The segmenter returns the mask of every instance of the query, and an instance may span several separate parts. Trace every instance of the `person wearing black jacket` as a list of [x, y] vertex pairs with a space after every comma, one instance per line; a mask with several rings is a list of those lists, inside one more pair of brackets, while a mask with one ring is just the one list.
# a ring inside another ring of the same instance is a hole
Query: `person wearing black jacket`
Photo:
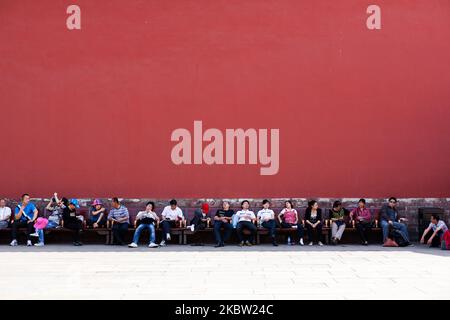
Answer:
[[[217, 244], [216, 243], [215, 247], [224, 247], [224, 242], [228, 240], [231, 236], [233, 230], [232, 219], [234, 214], [234, 210], [230, 209], [230, 205], [228, 201], [224, 201], [222, 205], [222, 209], [218, 209], [215, 215], [214, 220], [214, 233]], [[221, 228], [225, 229], [224, 230], [224, 237], [221, 236]]]
[[63, 211], [63, 226], [64, 228], [72, 230], [73, 234], [73, 244], [76, 246], [80, 246], [83, 244], [79, 240], [79, 234], [82, 229], [82, 222], [77, 216], [76, 208], [78, 204], [73, 198], [69, 203], [69, 199], [63, 198], [62, 201], [64, 206]]
[[320, 209], [316, 200], [312, 200], [308, 202], [308, 207], [305, 212], [305, 225], [307, 229], [309, 244], [311, 247], [313, 244], [314, 238], [316, 238], [319, 246], [321, 246], [324, 244], [321, 242], [322, 234], [322, 212], [321, 207]]

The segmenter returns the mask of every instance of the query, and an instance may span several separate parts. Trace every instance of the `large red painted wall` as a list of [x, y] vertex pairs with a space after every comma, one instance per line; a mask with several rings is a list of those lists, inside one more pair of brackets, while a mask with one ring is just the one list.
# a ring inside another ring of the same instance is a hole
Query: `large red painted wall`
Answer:
[[[88, 0], [50, 1], [0, 0], [0, 105], [1, 111], [0, 196], [15, 197], [25, 191], [39, 197], [48, 196], [54, 191], [71, 196], [172, 197], [285, 197], [293, 196], [376, 197], [395, 195], [402, 197], [450, 197], [450, 2], [446, 0], [345, 1], [257, 0], [180, 0], [162, 1]], [[261, 176], [257, 165], [176, 166], [172, 163], [170, 135], [175, 128], [192, 128], [194, 120], [202, 120], [205, 128], [280, 128], [280, 169], [277, 175]], [[374, 2], [382, 9], [382, 30], [368, 30], [366, 7]], [[81, 7], [81, 30], [67, 30], [66, 9], [72, 3]]]

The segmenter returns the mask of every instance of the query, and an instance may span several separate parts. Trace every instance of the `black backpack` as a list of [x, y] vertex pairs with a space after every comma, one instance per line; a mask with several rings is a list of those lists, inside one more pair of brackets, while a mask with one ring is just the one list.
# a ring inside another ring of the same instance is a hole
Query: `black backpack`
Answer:
[[396, 229], [393, 229], [392, 232], [392, 239], [397, 243], [399, 247], [405, 247], [409, 245], [409, 241], [405, 238], [402, 232]]

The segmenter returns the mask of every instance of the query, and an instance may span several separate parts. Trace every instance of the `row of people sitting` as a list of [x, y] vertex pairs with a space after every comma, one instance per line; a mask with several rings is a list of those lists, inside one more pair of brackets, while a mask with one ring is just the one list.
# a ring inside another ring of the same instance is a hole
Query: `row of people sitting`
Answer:
[[[324, 219], [321, 208], [315, 200], [310, 200], [302, 220], [290, 200], [285, 201], [284, 207], [277, 217], [270, 207], [271, 203], [267, 200], [262, 201], [262, 209], [255, 214], [250, 208], [250, 202], [246, 200], [242, 201], [240, 210], [236, 212], [230, 208], [230, 202], [223, 201], [222, 208], [217, 210], [213, 218], [209, 216], [209, 203], [203, 203], [201, 209], [196, 210], [189, 229], [193, 232], [206, 228], [212, 221], [216, 243], [216, 247], [223, 247], [230, 237], [234, 228], [236, 229], [240, 246], [251, 246], [257, 230], [257, 225], [268, 230], [274, 246], [278, 245], [276, 241], [277, 219], [281, 227], [295, 229], [297, 236], [297, 244], [304, 245], [303, 239], [305, 227], [308, 235], [309, 246], [315, 242], [322, 247], [322, 228], [326, 221], [330, 221], [332, 244], [339, 244], [346, 227], [344, 217], [349, 217], [351, 222], [357, 229], [363, 245], [368, 245], [368, 235], [374, 223], [370, 211], [366, 206], [366, 199], [360, 199], [357, 207], [351, 211], [345, 209], [340, 201], [335, 201], [328, 215], [329, 220]], [[0, 228], [12, 227], [12, 237], [11, 246], [17, 246], [17, 229], [22, 228], [27, 228], [27, 245], [32, 245], [31, 237], [38, 237], [39, 241], [34, 245], [39, 246], [44, 246], [44, 229], [64, 227], [73, 231], [73, 243], [77, 246], [82, 245], [79, 239], [79, 235], [84, 223], [93, 228], [106, 227], [107, 220], [111, 222], [114, 240], [113, 244], [124, 245], [124, 238], [129, 226], [130, 215], [127, 208], [116, 198], [112, 198], [111, 207], [108, 213], [100, 199], [94, 200], [87, 221], [76, 211], [80, 207], [76, 199], [59, 198], [56, 192], [47, 205], [46, 209], [49, 213], [48, 218], [38, 217], [38, 211], [35, 205], [31, 202], [29, 194], [24, 194], [15, 209], [13, 216], [4, 199], [0, 199]], [[137, 227], [130, 247], [137, 247], [142, 230], [148, 229], [150, 234], [149, 247], [165, 246], [167, 241], [171, 239], [171, 228], [176, 226], [183, 227], [185, 223], [185, 217], [176, 200], [172, 200], [163, 210], [160, 218], [155, 211], [155, 205], [152, 201], [147, 203], [145, 210], [139, 212], [136, 217]], [[383, 234], [383, 241], [387, 240], [389, 233], [389, 229], [396, 229], [408, 243], [409, 241], [408, 231], [405, 224], [406, 219], [399, 217], [397, 207], [397, 198], [391, 197], [386, 205], [381, 209], [380, 224]], [[443, 221], [439, 221], [439, 217], [435, 216], [426, 232], [432, 231], [433, 246], [441, 239], [447, 227]], [[155, 224], [162, 227], [162, 239], [160, 243], [156, 244]]]

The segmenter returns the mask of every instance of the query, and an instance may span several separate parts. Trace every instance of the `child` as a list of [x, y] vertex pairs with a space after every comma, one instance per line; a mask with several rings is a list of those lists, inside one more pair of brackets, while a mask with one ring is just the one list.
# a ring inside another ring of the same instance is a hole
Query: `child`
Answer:
[[45, 245], [44, 242], [44, 230], [48, 224], [48, 219], [42, 217], [38, 217], [40, 218], [37, 218], [35, 224], [34, 223], [35, 233], [34, 233], [29, 236], [37, 237], [39, 238], [39, 242], [34, 244], [34, 246], [41, 247]]

